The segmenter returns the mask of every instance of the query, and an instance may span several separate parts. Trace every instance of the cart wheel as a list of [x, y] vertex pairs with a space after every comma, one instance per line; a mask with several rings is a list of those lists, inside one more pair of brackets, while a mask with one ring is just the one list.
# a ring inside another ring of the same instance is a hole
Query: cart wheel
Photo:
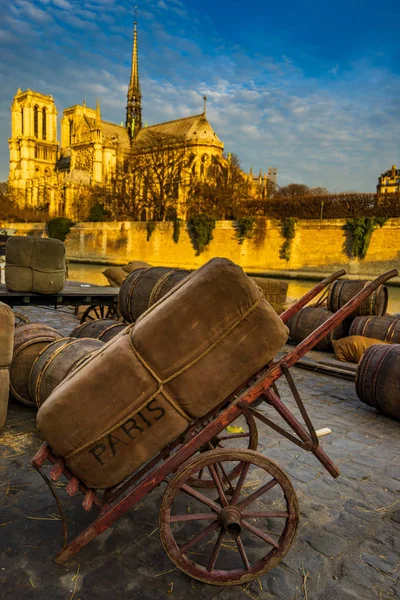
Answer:
[[[257, 450], [258, 444], [258, 433], [257, 426], [253, 417], [250, 415], [243, 415], [236, 420], [226, 429], [217, 436], [211, 440], [208, 445], [199, 451], [204, 452], [214, 448], [225, 449], [240, 448], [243, 444], [245, 449]], [[191, 478], [189, 483], [195, 487], [208, 488], [215, 488], [214, 482], [208, 471], [204, 469]], [[241, 468], [240, 465], [236, 465], [229, 474], [230, 479], [235, 479], [239, 476]]]
[[[160, 537], [165, 550], [177, 567], [191, 577], [207, 583], [219, 585], [232, 585], [243, 584], [263, 575], [276, 566], [288, 551], [295, 537], [299, 515], [298, 501], [290, 480], [280, 467], [259, 453], [249, 450], [214, 450], [195, 457], [190, 463], [184, 464], [169, 484], [162, 502], [159, 520]], [[215, 491], [206, 490], [204, 494], [189, 485], [190, 477], [202, 469], [207, 469], [215, 482], [219, 494], [215, 498]], [[237, 462], [240, 468], [240, 476], [236, 485], [232, 483], [227, 473], [232, 462]]]
[[24, 324], [28, 324], [30, 323], [30, 319], [26, 316], [21, 313], [14, 312], [14, 319], [15, 327], [17, 327]]
[[115, 306], [96, 305], [92, 305], [87, 308], [81, 316], [80, 323], [83, 323], [87, 321], [107, 318], [111, 319], [118, 318], [119, 314], [118, 307], [114, 305]]

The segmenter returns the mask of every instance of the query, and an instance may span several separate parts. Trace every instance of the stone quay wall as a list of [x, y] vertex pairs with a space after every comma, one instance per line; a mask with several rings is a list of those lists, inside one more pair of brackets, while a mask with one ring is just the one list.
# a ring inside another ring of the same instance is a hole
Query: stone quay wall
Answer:
[[[240, 245], [237, 240], [235, 223], [231, 221], [217, 221], [213, 234], [213, 240], [205, 251], [197, 257], [185, 223], [181, 223], [179, 243], [173, 241], [173, 222], [158, 222], [148, 242], [145, 222], [77, 223], [66, 238], [67, 255], [70, 260], [108, 264], [124, 264], [132, 260], [146, 261], [152, 265], [196, 269], [214, 256], [226, 257], [242, 266], [246, 272], [285, 277], [313, 278], [344, 268], [350, 277], [373, 277], [387, 270], [400, 267], [400, 218], [387, 220], [384, 226], [374, 231], [366, 258], [361, 261], [350, 258], [352, 239], [351, 234], [345, 227], [345, 219], [299, 220], [296, 225], [296, 233], [291, 245], [290, 260], [280, 259], [280, 249], [284, 240], [281, 234], [281, 225], [279, 220], [266, 220], [266, 231], [264, 240], [260, 243], [247, 239]], [[17, 230], [17, 235], [45, 235], [45, 224], [35, 223], [14, 224], [2, 222], [0, 226]]]

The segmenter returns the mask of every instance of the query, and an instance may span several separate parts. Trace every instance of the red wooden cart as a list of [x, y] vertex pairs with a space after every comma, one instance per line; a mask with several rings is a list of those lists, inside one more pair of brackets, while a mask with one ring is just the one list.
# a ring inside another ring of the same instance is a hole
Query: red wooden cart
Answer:
[[[62, 515], [63, 511], [58, 496], [42, 468], [47, 461], [53, 464], [49, 479], [57, 480], [63, 475], [69, 480], [65, 490], [72, 497], [79, 491], [83, 494], [83, 507], [88, 512], [95, 506], [100, 512], [92, 523], [68, 544], [66, 525], [63, 517], [64, 546], [55, 559], [57, 563], [63, 564], [94, 538], [109, 527], [163, 481], [167, 483], [159, 515], [159, 530], [165, 550], [175, 564], [191, 577], [211, 584], [224, 585], [242, 584], [262, 575], [277, 565], [288, 551], [295, 537], [299, 516], [298, 500], [290, 480], [279, 466], [257, 451], [257, 420], [261, 421], [301, 448], [312, 453], [335, 479], [339, 474], [339, 470], [320, 447], [317, 435], [288, 370], [376, 289], [398, 273], [393, 269], [370, 283], [344, 306], [284, 357], [269, 364], [211, 412], [191, 425], [181, 437], [170, 444], [154, 458], [118, 486], [100, 491], [87, 488], [66, 466], [64, 461], [56, 456], [48, 445], [44, 444], [31, 462], [49, 484]], [[325, 279], [281, 315], [284, 323], [333, 281], [346, 273], [339, 271]], [[280, 398], [275, 383], [282, 375], [286, 378], [304, 422], [300, 422]], [[262, 400], [274, 409], [292, 431], [280, 426], [258, 409]], [[238, 418], [247, 429], [229, 426]], [[232, 443], [236, 446], [244, 441], [247, 448], [227, 447]]]

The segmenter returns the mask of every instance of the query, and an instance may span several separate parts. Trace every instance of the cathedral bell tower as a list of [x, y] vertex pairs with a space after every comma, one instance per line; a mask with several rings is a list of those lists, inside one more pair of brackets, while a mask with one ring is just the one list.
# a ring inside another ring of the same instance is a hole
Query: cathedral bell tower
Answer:
[[[44, 202], [44, 185], [51, 176], [57, 159], [58, 150], [57, 135], [57, 110], [52, 96], [42, 94], [29, 90], [23, 92], [19, 89], [13, 100], [11, 108], [11, 136], [9, 140], [10, 156], [10, 165], [9, 182], [14, 191], [18, 192], [16, 198], [20, 205], [29, 204], [39, 205]], [[31, 192], [32, 181], [37, 182], [37, 190]]]
[[135, 17], [133, 42], [132, 61], [130, 82], [127, 97], [126, 120], [126, 128], [131, 139], [134, 139], [142, 127], [141, 91], [139, 82], [138, 59], [137, 28], [137, 11], [135, 8]]

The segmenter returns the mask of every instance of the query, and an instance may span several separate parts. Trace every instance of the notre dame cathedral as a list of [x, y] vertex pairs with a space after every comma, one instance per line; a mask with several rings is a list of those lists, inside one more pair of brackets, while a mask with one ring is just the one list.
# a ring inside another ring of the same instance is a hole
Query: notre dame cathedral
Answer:
[[[102, 120], [99, 100], [95, 109], [87, 107], [85, 102], [65, 109], [61, 121], [61, 145], [57, 138], [57, 110], [52, 96], [39, 93], [29, 89], [23, 92], [19, 89], [13, 100], [11, 111], [11, 123], [9, 188], [19, 206], [34, 209], [46, 208], [51, 216], [66, 216], [75, 219], [76, 213], [75, 199], [82, 196], [82, 188], [99, 185], [107, 186], [113, 175], [116, 165], [149, 130], [165, 135], [171, 135], [183, 138], [192, 158], [191, 173], [199, 173], [204, 163], [222, 155], [224, 146], [207, 120], [205, 110], [197, 115], [146, 127], [142, 127], [141, 91], [139, 82], [137, 24], [135, 20], [134, 29], [131, 74], [128, 91], [125, 127]], [[269, 173], [255, 177], [248, 175], [252, 185], [267, 188], [267, 177], [275, 183], [276, 169], [269, 169]]]

